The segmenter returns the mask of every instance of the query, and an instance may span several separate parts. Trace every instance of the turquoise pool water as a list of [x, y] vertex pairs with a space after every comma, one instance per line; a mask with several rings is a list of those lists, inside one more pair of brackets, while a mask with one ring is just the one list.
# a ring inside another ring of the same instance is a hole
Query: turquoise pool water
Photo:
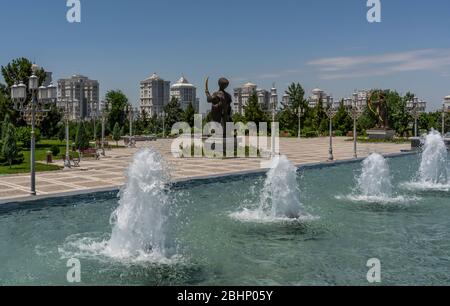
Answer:
[[6, 206], [0, 210], [0, 285], [67, 285], [67, 259], [74, 257], [80, 259], [82, 285], [124, 284], [129, 285], [367, 285], [367, 260], [377, 257], [382, 263], [382, 285], [450, 285], [450, 203], [448, 190], [418, 191], [406, 189], [402, 183], [411, 181], [419, 167], [419, 155], [387, 160], [391, 170], [394, 197], [401, 200], [383, 203], [352, 201], [350, 197], [356, 184], [355, 177], [361, 170], [361, 163], [356, 163], [318, 169], [301, 170], [296, 181], [301, 189], [300, 198], [305, 210], [313, 217], [307, 220], [287, 222], [247, 222], [229, 217], [234, 213], [257, 206], [265, 176], [254, 176], [175, 188], [171, 192], [166, 245], [168, 252], [176, 257], [166, 261], [123, 261], [96, 254], [94, 245], [109, 238], [111, 234], [110, 215], [118, 206], [117, 192], [52, 200], [14, 207]]

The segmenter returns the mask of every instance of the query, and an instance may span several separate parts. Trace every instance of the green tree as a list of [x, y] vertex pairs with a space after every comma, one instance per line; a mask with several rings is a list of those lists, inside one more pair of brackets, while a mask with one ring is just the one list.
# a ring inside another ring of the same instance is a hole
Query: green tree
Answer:
[[65, 123], [61, 122], [59, 122], [57, 126], [58, 131], [57, 136], [59, 141], [61, 142], [65, 141], [66, 137], [66, 132]]
[[11, 123], [10, 117], [7, 113], [4, 117], [3, 122], [1, 128], [1, 139], [2, 141], [5, 137], [6, 132], [8, 128]]
[[344, 105], [343, 101], [341, 101], [338, 111], [333, 121], [334, 130], [337, 131], [341, 131], [345, 136], [348, 132], [353, 130], [353, 121], [351, 117], [347, 111]]
[[189, 104], [184, 112], [183, 117], [183, 121], [188, 123], [193, 129], [194, 126], [194, 121], [195, 111], [194, 107], [192, 103], [189, 103]]
[[283, 131], [287, 131], [293, 135], [297, 135], [299, 130], [298, 125], [299, 121], [298, 118], [300, 105], [304, 112], [302, 122], [302, 128], [305, 128], [307, 121], [306, 119], [311, 115], [311, 111], [308, 106], [308, 102], [304, 99], [305, 92], [301, 84], [297, 83], [292, 83], [285, 92], [288, 96], [289, 102], [286, 104], [282, 102], [282, 108], [277, 117], [277, 119], [280, 124], [280, 129]]
[[262, 109], [258, 99], [257, 93], [253, 91], [253, 93], [248, 100], [247, 105], [244, 106], [245, 115], [244, 116], [246, 122], [254, 122], [259, 128], [259, 123], [262, 122], [269, 122], [268, 118], [266, 114]]
[[60, 111], [56, 106], [57, 105], [52, 105], [47, 113], [45, 117], [42, 121], [39, 127], [42, 134], [44, 136], [48, 138], [52, 138], [57, 136], [59, 129], [58, 125], [54, 123], [59, 122], [60, 122], [62, 118], [62, 115]]
[[15, 134], [15, 127], [10, 123], [6, 129], [4, 141], [3, 139], [2, 155], [8, 162], [10, 167], [10, 169], [15, 158], [18, 153], [18, 151]]
[[118, 146], [118, 142], [121, 138], [122, 134], [121, 136], [121, 130], [118, 122], [116, 122], [113, 129], [112, 136], [113, 140], [116, 141], [116, 146]]
[[89, 138], [87, 134], [85, 125], [83, 121], [80, 121], [78, 125], [76, 135], [75, 145], [78, 150], [84, 150], [89, 148]]
[[180, 106], [179, 100], [175, 97], [172, 97], [171, 101], [164, 107], [165, 119], [165, 124], [166, 134], [167, 136], [170, 132], [174, 124], [183, 121], [183, 111]]
[[0, 121], [3, 122], [6, 116], [12, 117], [10, 116], [14, 113], [12, 109], [13, 107], [8, 95], [3, 91], [3, 88], [7, 88], [2, 84], [0, 84], [1, 88], [0, 89]]
[[[18, 127], [16, 130], [16, 135], [17, 141], [21, 142], [25, 148], [30, 148], [31, 144], [31, 127], [27, 126], [21, 126], [23, 127]], [[35, 142], [37, 143], [39, 142], [41, 138], [41, 134], [39, 129], [37, 127], [35, 130]]]
[[126, 119], [125, 109], [128, 103], [128, 99], [122, 91], [118, 90], [112, 90], [107, 92], [106, 97], [106, 102], [108, 103], [110, 111], [108, 119], [110, 131], [112, 131], [116, 122], [121, 126], [125, 125], [127, 120]]

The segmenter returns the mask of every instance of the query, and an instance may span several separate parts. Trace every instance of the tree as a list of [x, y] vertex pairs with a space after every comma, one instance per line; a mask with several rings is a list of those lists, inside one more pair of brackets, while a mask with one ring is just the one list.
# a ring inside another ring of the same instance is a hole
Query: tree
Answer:
[[114, 130], [113, 129], [115, 124], [117, 123], [121, 126], [124, 126], [126, 122], [126, 118], [125, 109], [128, 103], [128, 98], [124, 95], [122, 91], [118, 90], [112, 90], [107, 92], [106, 97], [106, 101], [110, 107], [110, 109], [108, 121], [110, 125], [110, 131]]
[[[30, 148], [31, 144], [31, 127], [27, 126], [23, 126], [18, 128], [17, 127], [16, 133], [17, 141], [22, 142], [24, 147], [26, 148]], [[35, 141], [37, 144], [40, 140], [41, 136], [40, 130], [36, 128], [35, 131]]]
[[121, 132], [120, 127], [118, 122], [116, 122], [113, 129], [112, 136], [113, 140], [116, 141], [116, 146], [118, 146], [118, 141], [120, 140], [121, 136]]
[[165, 117], [165, 123], [166, 135], [169, 134], [173, 125], [179, 122], [183, 121], [183, 111], [180, 106], [178, 98], [174, 97], [172, 97], [171, 101], [164, 107]]
[[2, 154], [4, 158], [8, 161], [10, 167], [10, 169], [15, 158], [18, 153], [18, 151], [15, 134], [15, 128], [11, 123], [6, 127], [5, 137], [3, 141]]
[[244, 108], [245, 113], [244, 117], [246, 122], [254, 122], [259, 128], [259, 123], [262, 122], [268, 122], [268, 119], [266, 114], [262, 109], [256, 92], [253, 92], [253, 93], [248, 100], [247, 104]]
[[333, 121], [333, 126], [336, 131], [340, 131], [344, 134], [342, 136], [346, 135], [348, 132], [353, 130], [353, 121], [351, 117], [347, 111], [344, 105], [343, 101], [341, 101], [341, 102], [336, 115]]
[[305, 92], [301, 84], [297, 83], [292, 83], [285, 92], [289, 98], [289, 104], [282, 103], [282, 109], [277, 116], [279, 121], [281, 130], [288, 131], [292, 134], [297, 135], [299, 130], [298, 125], [299, 107], [301, 107], [305, 112], [303, 116], [302, 124], [303, 128], [306, 124], [306, 118], [311, 115], [309, 110], [308, 103], [304, 98]]
[[58, 130], [57, 136], [59, 141], [62, 142], [66, 139], [66, 128], [64, 123], [63, 122], [59, 122], [57, 126]]
[[59, 122], [60, 122], [62, 118], [62, 115], [60, 111], [56, 106], [57, 105], [52, 105], [47, 113], [45, 117], [42, 121], [40, 125], [40, 130], [43, 136], [50, 138], [57, 136], [59, 129], [57, 124], [54, 123]]
[[5, 137], [6, 132], [8, 128], [11, 123], [10, 116], [7, 114], [6, 114], [3, 120], [3, 122], [1, 128], [1, 139], [2, 141]]
[[184, 112], [183, 117], [184, 118], [183, 121], [188, 123], [191, 127], [194, 127], [194, 122], [195, 110], [192, 103], [191, 101]]
[[[9, 98], [5, 92], [2, 91], [4, 90], [0, 88], [0, 121], [2, 121], [3, 122], [6, 116], [12, 117], [11, 116], [11, 115], [13, 112], [12, 108], [12, 104]], [[0, 87], [4, 88], [4, 84], [0, 84]]]
[[82, 120], [78, 125], [76, 136], [75, 145], [78, 150], [84, 150], [89, 148], [90, 144], [89, 145], [89, 140], [84, 123]]

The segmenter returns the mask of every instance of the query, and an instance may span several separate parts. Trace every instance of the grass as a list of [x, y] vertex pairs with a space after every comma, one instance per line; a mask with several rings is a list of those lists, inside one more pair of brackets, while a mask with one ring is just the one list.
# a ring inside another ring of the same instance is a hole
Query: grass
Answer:
[[[47, 151], [49, 151], [52, 146], [55, 145], [60, 146], [61, 152], [65, 152], [65, 144], [57, 140], [41, 140], [36, 146], [35, 156], [36, 160], [36, 172], [56, 171], [61, 169], [61, 167], [52, 164], [40, 163], [41, 162], [46, 161]], [[0, 166], [0, 175], [6, 175], [15, 174], [26, 173], [30, 172], [30, 149], [28, 148], [21, 151], [24, 156], [24, 162], [19, 165], [13, 165], [12, 167], [6, 166]], [[24, 147], [20, 142], [18, 145]]]

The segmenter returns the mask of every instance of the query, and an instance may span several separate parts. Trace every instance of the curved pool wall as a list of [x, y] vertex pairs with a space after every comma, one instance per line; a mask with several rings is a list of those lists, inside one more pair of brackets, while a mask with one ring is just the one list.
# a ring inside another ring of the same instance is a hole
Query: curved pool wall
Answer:
[[[39, 205], [52, 205], [45, 202], [52, 202], [52, 199], [81, 199], [95, 195], [109, 194], [113, 193], [117, 194], [123, 186], [116, 186], [118, 187], [96, 188], [87, 190], [68, 192], [56, 194], [35, 196], [6, 200], [0, 200], [0, 213], [13, 209], [24, 207], [28, 204]], [[257, 170], [235, 172], [227, 174], [213, 175], [208, 176], [182, 179], [177, 180], [170, 184], [172, 190], [189, 188], [193, 186], [197, 186], [207, 184], [237, 180], [240, 180], [244, 178], [260, 178], [267, 174], [268, 169], [259, 169]], [[305, 170], [312, 169], [320, 169], [330, 167], [334, 167], [347, 164], [361, 163], [365, 158], [359, 158], [355, 159], [336, 160], [331, 162], [322, 162], [305, 164], [296, 166], [299, 173]], [[419, 152], [415, 151], [413, 152], [407, 152], [387, 154], [383, 154], [384, 157], [388, 159], [399, 158], [419, 154]]]
[[[447, 192], [411, 192], [400, 188], [401, 184], [414, 178], [421, 160], [416, 156], [389, 159], [395, 194], [415, 195], [415, 200], [405, 203], [391, 203], [385, 204], [353, 202], [344, 197], [352, 191], [361, 166], [359, 162], [312, 165], [300, 168], [297, 180], [300, 187], [301, 200], [308, 212], [318, 218], [307, 222], [268, 223], [241, 222], [229, 217], [233, 213], [255, 204], [264, 181], [263, 172], [224, 178], [213, 178], [196, 181], [175, 183], [172, 188], [177, 197], [168, 232], [169, 242], [168, 249], [181, 256], [181, 260], [162, 264], [119, 262], [98, 255], [95, 243], [108, 238], [111, 232], [108, 216], [118, 207], [117, 190], [23, 203], [11, 203], [3, 206], [0, 217], [0, 285], [66, 285], [67, 258], [79, 258], [82, 265], [82, 285], [330, 285], [367, 285], [368, 259], [377, 258], [382, 262], [382, 285], [450, 285], [450, 231], [450, 210]], [[344, 196], [340, 201], [336, 195]], [[89, 242], [95, 242], [91, 248]]]

